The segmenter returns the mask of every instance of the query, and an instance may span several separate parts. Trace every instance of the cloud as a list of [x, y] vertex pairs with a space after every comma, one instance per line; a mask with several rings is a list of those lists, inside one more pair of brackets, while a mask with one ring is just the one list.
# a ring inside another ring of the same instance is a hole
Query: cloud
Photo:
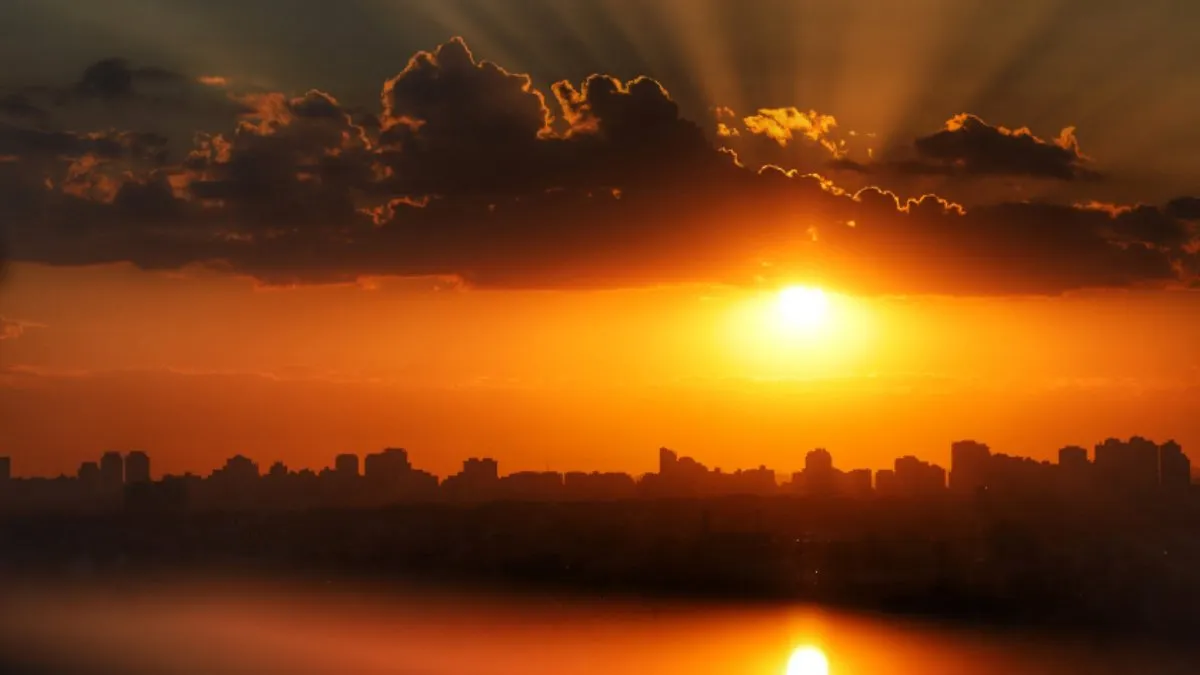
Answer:
[[832, 115], [826, 115], [813, 111], [804, 112], [792, 106], [787, 108], [759, 109], [756, 115], [745, 117], [742, 122], [750, 133], [766, 136], [782, 147], [786, 147], [798, 135], [820, 144], [836, 156], [840, 155], [839, 145], [828, 137], [838, 123]]
[[1003, 126], [994, 126], [969, 113], [962, 113], [947, 120], [943, 129], [932, 134], [915, 139], [913, 146], [916, 157], [898, 157], [877, 161], [861, 162], [839, 156], [828, 163], [829, 169], [867, 174], [902, 174], [948, 176], [997, 176], [1068, 181], [1101, 179], [1103, 175], [1091, 167], [1091, 159], [1081, 151], [1074, 127], [1065, 127], [1055, 139], [1047, 140], [1037, 137], [1027, 128], [1010, 129]]
[[133, 158], [153, 157], [168, 140], [156, 134], [141, 132], [103, 132], [81, 133], [62, 131], [45, 131], [0, 122], [0, 154], [25, 158], [77, 158], [87, 154], [106, 159]]
[[455, 38], [432, 52], [421, 52], [410, 59], [404, 70], [383, 84], [380, 142], [384, 147], [379, 159], [398, 176], [393, 185], [397, 190], [454, 194], [504, 189], [528, 180], [546, 159], [536, 141], [549, 130], [550, 114], [543, 95], [533, 87], [528, 76], [512, 73], [490, 62], [477, 61], [463, 40]]
[[1009, 129], [1002, 126], [993, 126], [976, 116], [964, 113], [947, 120], [944, 130], [916, 139], [915, 148], [922, 161], [910, 165], [910, 170], [919, 171], [927, 167], [936, 172], [971, 174], [1023, 176], [1069, 180], [1099, 177], [1097, 173], [1087, 167], [1088, 158], [1081, 152], [1073, 127], [1064, 128], [1057, 138], [1047, 141], [1036, 136], [1027, 128]]
[[174, 117], [189, 116], [191, 121], [205, 117], [227, 121], [230, 117], [247, 111], [229, 94], [229, 81], [222, 77], [208, 76], [194, 77], [168, 69], [152, 66], [136, 66], [123, 58], [106, 58], [91, 64], [85, 68], [76, 81], [65, 86], [5, 86], [0, 82], [0, 116], [21, 123], [32, 123], [45, 128], [52, 122], [73, 126], [87, 119], [114, 119], [113, 114], [103, 115], [101, 111], [128, 114], [138, 110], [151, 115], [171, 115], [160, 122], [170, 123]]
[[87, 67], [75, 87], [76, 95], [83, 98], [98, 98], [107, 100], [128, 99], [142, 94], [142, 88], [152, 88], [164, 85], [178, 86], [187, 80], [183, 75], [169, 70], [153, 67], [133, 67], [127, 60], [118, 58], [106, 58]]
[[44, 324], [34, 322], [11, 319], [4, 316], [0, 316], [0, 341], [17, 339], [24, 335], [27, 330], [41, 328], [45, 328]]
[[1167, 204], [1166, 210], [1169, 215], [1176, 218], [1190, 220], [1200, 220], [1200, 197], [1182, 197], [1173, 200]]
[[0, 116], [21, 120], [27, 120], [37, 122], [43, 122], [48, 116], [48, 112], [34, 104], [27, 95], [20, 93], [9, 93], [0, 95]]
[[[1107, 210], [1084, 205], [1002, 204], [964, 208], [932, 195], [909, 200], [879, 187], [848, 193], [823, 176], [741, 165], [734, 153], [714, 148], [698, 125], [685, 118], [663, 84], [646, 77], [625, 81], [605, 75], [554, 84], [546, 96], [527, 77], [478, 58], [457, 38], [430, 52], [420, 52], [382, 86], [378, 111], [346, 106], [329, 93], [227, 92], [235, 111], [223, 132], [200, 132], [185, 157], [168, 162], [156, 152], [158, 139], [116, 132], [93, 134], [0, 126], [0, 153], [16, 159], [0, 166], [0, 216], [9, 221], [10, 247], [16, 259], [66, 265], [126, 261], [147, 269], [172, 269], [201, 262], [276, 284], [352, 281], [362, 277], [435, 275], [491, 287], [611, 287], [693, 281], [749, 284], [807, 278], [848, 290], [878, 293], [1056, 293], [1077, 288], [1182, 283], [1195, 274], [1195, 230], [1185, 219], [1190, 201]], [[1084, 161], [1069, 133], [1051, 143], [965, 117], [944, 131], [951, 140], [925, 141], [919, 162], [958, 172], [1026, 171], [1055, 162], [1069, 167]], [[784, 109], [757, 114], [795, 136], [824, 140], [833, 118]], [[111, 65], [93, 88], [120, 98], [160, 75], [133, 75], [131, 84]]]

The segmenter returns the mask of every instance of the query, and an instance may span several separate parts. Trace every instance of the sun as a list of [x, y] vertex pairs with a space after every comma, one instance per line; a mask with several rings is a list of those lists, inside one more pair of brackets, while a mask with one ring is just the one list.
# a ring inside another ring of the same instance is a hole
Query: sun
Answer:
[[824, 653], [816, 647], [807, 646], [797, 648], [790, 657], [787, 664], [785, 675], [829, 675], [829, 663]]
[[798, 286], [789, 286], [780, 291], [778, 297], [778, 309], [780, 320], [785, 327], [791, 329], [812, 330], [820, 328], [826, 324], [829, 313], [829, 299], [825, 292], [818, 287]]

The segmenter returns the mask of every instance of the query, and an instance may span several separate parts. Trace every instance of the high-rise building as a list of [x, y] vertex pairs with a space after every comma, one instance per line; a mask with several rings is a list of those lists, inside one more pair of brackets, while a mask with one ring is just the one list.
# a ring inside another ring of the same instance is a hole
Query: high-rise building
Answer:
[[678, 463], [678, 455], [673, 451], [665, 447], [659, 448], [659, 474], [662, 476], [667, 476], [672, 474]]
[[110, 451], [103, 454], [99, 464], [101, 488], [107, 492], [119, 492], [123, 487], [125, 479], [123, 457], [119, 452]]
[[1060, 449], [1058, 455], [1058, 463], [1059, 485], [1069, 489], [1078, 490], [1090, 487], [1092, 483], [1092, 465], [1088, 458], [1088, 449], [1078, 446], [1067, 446]]
[[125, 480], [126, 484], [145, 483], [151, 482], [151, 475], [150, 458], [144, 451], [132, 451], [125, 456]]
[[1130, 447], [1133, 477], [1137, 486], [1150, 490], [1157, 488], [1160, 482], [1159, 459], [1159, 446], [1154, 442], [1141, 436], [1134, 436], [1127, 442]]
[[355, 454], [338, 454], [335, 459], [335, 471], [337, 475], [344, 477], [357, 477], [359, 474], [359, 457]]
[[1078, 446], [1067, 446], [1060, 449], [1058, 455], [1058, 459], [1060, 467], [1074, 471], [1083, 470], [1089, 465], [1088, 452], [1085, 448]]
[[861, 498], [868, 497], [872, 492], [872, 472], [868, 469], [858, 469], [849, 471], [844, 475], [844, 493], [852, 497]]
[[0, 481], [8, 482], [11, 478], [11, 458], [5, 456], [0, 458]]
[[623, 473], [575, 472], [569, 472], [564, 475], [564, 495], [566, 499], [584, 501], [605, 501], [631, 498], [636, 492], [637, 486], [632, 476]]
[[253, 481], [259, 479], [260, 473], [258, 464], [252, 460], [242, 455], [237, 455], [226, 460], [224, 466], [216, 471], [213, 475], [219, 475], [234, 481]]
[[1142, 492], [1155, 490], [1159, 484], [1159, 447], [1154, 443], [1144, 438], [1135, 436], [1126, 442], [1113, 438], [1108, 439], [1095, 446], [1095, 469], [1098, 477], [1110, 487], [1121, 490]]
[[950, 489], [954, 492], [960, 494], [974, 494], [988, 486], [988, 476], [991, 453], [988, 445], [971, 440], [952, 442], [951, 454]]
[[469, 458], [463, 462], [462, 475], [474, 481], [494, 481], [499, 479], [497, 460], [490, 458]]
[[942, 467], [925, 462], [913, 456], [906, 456], [895, 460], [894, 468], [896, 487], [900, 494], [911, 496], [923, 496], [937, 494], [946, 489], [946, 472]]
[[832, 455], [825, 448], [816, 448], [806, 454], [805, 461], [805, 469], [808, 471], [829, 471], [833, 469], [833, 462]]
[[1176, 491], [1187, 490], [1191, 484], [1191, 464], [1189, 458], [1184, 454], [1180, 445], [1173, 440], [1159, 445], [1160, 482], [1162, 489], [1169, 491]]
[[922, 488], [928, 494], [938, 494], [944, 492], [947, 488], [947, 471], [939, 465], [928, 463], [924, 469], [923, 473]]
[[823, 448], [817, 448], [807, 453], [805, 459], [805, 468], [802, 475], [803, 483], [803, 493], [814, 496], [830, 496], [838, 489], [837, 478], [831, 454]]
[[500, 481], [500, 491], [506, 496], [522, 500], [543, 501], [552, 501], [562, 498], [564, 487], [564, 478], [562, 474], [555, 472], [546, 472], [527, 471], [509, 474]]
[[460, 500], [486, 500], [496, 496], [499, 486], [498, 462], [493, 458], [472, 458], [464, 460], [461, 471], [457, 474], [447, 477], [443, 483], [444, 492], [452, 498]]
[[893, 497], [899, 495], [899, 487], [897, 483], [895, 470], [887, 469], [875, 471], [875, 491], [877, 495], [887, 497]]
[[407, 450], [400, 448], [386, 448], [382, 452], [369, 454], [364, 459], [364, 473], [367, 478], [375, 482], [382, 482], [387, 483], [394, 482], [399, 477], [409, 473], [412, 469]]
[[91, 461], [86, 461], [81, 463], [77, 471], [77, 479], [82, 490], [86, 493], [93, 493], [100, 487], [100, 468], [97, 462]]

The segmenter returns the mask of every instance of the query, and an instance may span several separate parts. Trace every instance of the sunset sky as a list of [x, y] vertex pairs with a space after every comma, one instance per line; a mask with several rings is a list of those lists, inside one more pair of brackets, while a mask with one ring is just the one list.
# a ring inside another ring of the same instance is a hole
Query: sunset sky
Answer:
[[[209, 471], [235, 452], [299, 467], [325, 467], [336, 453], [407, 447], [416, 465], [446, 475], [467, 456], [494, 455], [503, 469], [651, 470], [662, 444], [726, 470], [766, 464], [784, 473], [800, 468], [807, 449], [829, 447], [839, 468], [882, 467], [906, 453], [947, 464], [951, 440], [976, 437], [1002, 452], [1050, 458], [1059, 446], [1139, 434], [1200, 449], [1200, 68], [1195, 40], [1200, 4], [1180, 1], [1038, 0], [748, 0], [158, 0], [9, 0], [0, 13], [0, 226], [7, 262], [0, 290], [0, 455], [11, 455], [18, 475], [68, 473], [106, 449], [149, 450], [156, 472]], [[795, 318], [782, 289], [804, 288], [821, 298], [820, 316]]]

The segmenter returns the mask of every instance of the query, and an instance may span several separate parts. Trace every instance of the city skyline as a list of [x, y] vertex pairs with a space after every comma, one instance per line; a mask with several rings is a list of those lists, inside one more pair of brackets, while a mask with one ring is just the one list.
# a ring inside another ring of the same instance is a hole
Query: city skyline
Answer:
[[[104, 451], [98, 461], [83, 460], [77, 468], [75, 473], [96, 471], [98, 476], [106, 458], [122, 458], [126, 463], [131, 455], [140, 463], [145, 462], [145, 466], [149, 467], [149, 458], [145, 450], [138, 449], [125, 451], [111, 450]], [[970, 439], [949, 442], [947, 457], [952, 460], [959, 446], [975, 447], [985, 449], [989, 455], [1003, 455], [1036, 461], [1042, 464], [1053, 463], [1048, 459], [1038, 459], [1031, 455], [1018, 455], [994, 451], [989, 444]], [[1082, 451], [1086, 460], [1090, 462], [1094, 461], [1094, 454], [1097, 448], [1101, 448], [1106, 442], [1121, 441], [1116, 437], [1108, 437], [1103, 441], [1095, 444], [1091, 449], [1077, 445], [1065, 445], [1052, 452], [1055, 459], [1061, 462], [1064, 450], [1073, 453]], [[343, 459], [372, 457], [372, 453], [360, 454], [351, 452], [334, 453], [332, 463], [322, 467], [301, 467], [301, 470], [320, 471], [338, 468], [338, 461]], [[54, 476], [13, 473], [11, 468], [14, 464], [12, 456], [0, 454], [0, 476], [43, 478]], [[467, 461], [480, 461], [499, 462], [495, 458], [488, 456], [471, 456]], [[1172, 439], [1167, 439], [1163, 444], [1179, 448], [1184, 457], [1189, 459], [1179, 443]], [[287, 462], [281, 459], [270, 459], [270, 466], [281, 465], [289, 468]], [[822, 446], [805, 451], [806, 456], [814, 452], [830, 452]], [[924, 458], [928, 461], [929, 454], [919, 453], [911, 453], [904, 456]], [[139, 469], [139, 475], [151, 476], [149, 468]], [[1148, 440], [1145, 436], [1133, 435], [1130, 439]], [[407, 448], [392, 447], [384, 450], [400, 449], [407, 452]], [[218, 470], [224, 466], [219, 464], [213, 467], [212, 471]], [[734, 471], [755, 467], [733, 467]], [[185, 469], [182, 474], [193, 474], [193, 470]], [[785, 469], [781, 469], [778, 475], [784, 475], [789, 472]], [[714, 465], [713, 470], [720, 471], [722, 467]], [[239, 453], [235, 457], [251, 458]], [[165, 471], [158, 475], [173, 475]], [[662, 449], [672, 449], [667, 446], [662, 446]], [[63, 471], [60, 476], [69, 475]], [[641, 474], [637, 472], [631, 473], [636, 476]], [[527, 472], [532, 469], [520, 469]], [[879, 471], [877, 467], [871, 471]], [[545, 471], [552, 471], [548, 467]], [[758, 468], [765, 466], [760, 464]]]
[[664, 446], [658, 450], [657, 471], [638, 474], [581, 470], [500, 472], [498, 460], [488, 457], [465, 457], [458, 472], [440, 477], [413, 466], [407, 449], [394, 447], [368, 454], [338, 453], [325, 468], [294, 468], [276, 459], [265, 470], [259, 462], [238, 453], [208, 474], [161, 474], [156, 480], [151, 471], [151, 458], [145, 451], [106, 451], [98, 461], [83, 461], [74, 477], [13, 477], [10, 458], [0, 456], [0, 486], [21, 482], [32, 484], [68, 481], [79, 485], [83, 496], [117, 495], [130, 486], [208, 482], [247, 489], [258, 481], [305, 480], [312, 490], [320, 479], [345, 491], [357, 480], [378, 493], [376, 499], [430, 499], [439, 491], [445, 497], [481, 502], [500, 497], [569, 498], [576, 490], [596, 498], [631, 498], [635, 496], [711, 496], [725, 494], [800, 494], [812, 496], [931, 495], [942, 493], [972, 495], [984, 490], [999, 494], [1034, 496], [1039, 490], [1077, 491], [1086, 487], [1125, 490], [1137, 495], [1155, 491], [1183, 494], [1193, 485], [1192, 465], [1180, 445], [1171, 439], [1159, 444], [1138, 435], [1125, 440], [1110, 438], [1095, 444], [1091, 451], [1081, 446], [1064, 446], [1057, 451], [1057, 463], [991, 451], [988, 445], [971, 439], [951, 442], [949, 468], [908, 454], [895, 458], [890, 469], [838, 469], [832, 453], [822, 447], [804, 452], [804, 469], [785, 473], [763, 466], [729, 470], [709, 466]]

